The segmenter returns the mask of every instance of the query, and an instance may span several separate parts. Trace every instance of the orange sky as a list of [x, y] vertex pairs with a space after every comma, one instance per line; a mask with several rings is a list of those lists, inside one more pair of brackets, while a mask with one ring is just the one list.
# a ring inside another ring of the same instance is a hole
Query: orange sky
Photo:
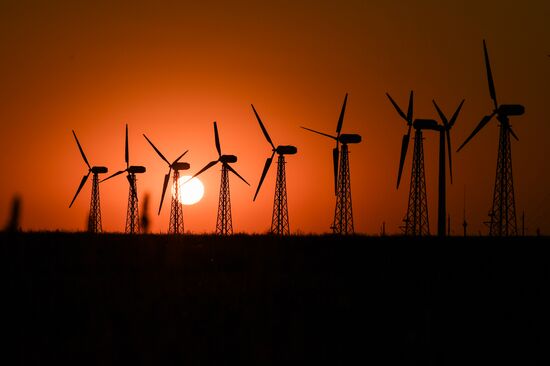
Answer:
[[[85, 226], [92, 186], [86, 185], [71, 210], [67, 207], [86, 169], [70, 131], [75, 129], [91, 164], [108, 166], [111, 173], [124, 168], [124, 124], [129, 123], [131, 164], [147, 166], [147, 173], [139, 177], [138, 193], [150, 193], [154, 212], [158, 206], [165, 166], [141, 135], [145, 132], [170, 160], [189, 148], [186, 158], [194, 172], [216, 157], [211, 123], [217, 120], [223, 152], [240, 157], [234, 168], [251, 183], [251, 188], [231, 176], [233, 224], [235, 232], [265, 232], [270, 227], [275, 179], [274, 164], [255, 203], [251, 202], [269, 149], [249, 105], [254, 103], [275, 144], [296, 144], [299, 153], [286, 159], [291, 232], [328, 232], [334, 212], [334, 202], [331, 157], [332, 142], [300, 129], [301, 124], [333, 134], [345, 92], [350, 94], [342, 133], [361, 133], [364, 142], [351, 146], [351, 178], [356, 232], [378, 235], [383, 221], [389, 233], [397, 233], [405, 215], [412, 155], [407, 157], [401, 189], [395, 189], [401, 137], [407, 128], [384, 96], [387, 90], [404, 108], [410, 88], [416, 91], [415, 117], [436, 118], [430, 99], [434, 98], [449, 115], [463, 97], [467, 100], [451, 135], [455, 150], [491, 108], [483, 62], [482, 39], [487, 39], [498, 99], [502, 103], [520, 103], [526, 106], [526, 115], [510, 120], [521, 141], [512, 143], [518, 221], [523, 209], [529, 234], [539, 226], [544, 234], [550, 233], [550, 175], [545, 157], [550, 157], [548, 103], [550, 99], [550, 27], [550, 3], [538, 1], [515, 2], [509, 1], [421, 1], [417, 2], [357, 1], [220, 2], [208, 1], [193, 5], [180, 2], [120, 2], [2, 1], [0, 8], [0, 110], [1, 136], [0, 223], [6, 223], [11, 197], [18, 192], [23, 198], [22, 225], [25, 230], [82, 230]], [[454, 234], [461, 233], [464, 186], [467, 193], [467, 212], [470, 233], [487, 232], [483, 223], [491, 206], [497, 154], [498, 124], [493, 120], [462, 152], [453, 155], [455, 184], [448, 186], [448, 206]], [[184, 207], [186, 231], [210, 232], [215, 229], [220, 173], [216, 167], [202, 175], [207, 195], [198, 205]], [[128, 184], [122, 177], [101, 185], [103, 228], [107, 231], [124, 231]], [[438, 135], [425, 132], [426, 171], [431, 232], [436, 233]], [[170, 201], [166, 201], [161, 217], [153, 215], [152, 232], [167, 232]]]

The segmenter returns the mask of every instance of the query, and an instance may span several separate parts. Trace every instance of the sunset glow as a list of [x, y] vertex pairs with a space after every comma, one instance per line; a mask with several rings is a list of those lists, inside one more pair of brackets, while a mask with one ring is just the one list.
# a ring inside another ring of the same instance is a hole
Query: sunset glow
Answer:
[[[191, 176], [186, 175], [180, 177], [178, 181], [179, 183], [179, 197], [178, 201], [185, 205], [192, 205], [197, 203], [203, 198], [204, 194], [204, 186], [199, 178], [194, 178], [188, 181]], [[172, 186], [172, 195], [175, 196], [175, 186]]]

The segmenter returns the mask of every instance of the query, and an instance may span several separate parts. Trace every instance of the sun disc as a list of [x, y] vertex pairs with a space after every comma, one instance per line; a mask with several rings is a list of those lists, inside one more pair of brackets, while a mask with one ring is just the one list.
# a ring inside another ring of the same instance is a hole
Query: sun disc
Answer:
[[[198, 202], [203, 198], [204, 192], [204, 185], [198, 178], [194, 178], [188, 181], [192, 176], [180, 176], [178, 180], [179, 196], [177, 198], [179, 202], [185, 205], [192, 205]], [[172, 196], [175, 197], [175, 184], [172, 187]]]

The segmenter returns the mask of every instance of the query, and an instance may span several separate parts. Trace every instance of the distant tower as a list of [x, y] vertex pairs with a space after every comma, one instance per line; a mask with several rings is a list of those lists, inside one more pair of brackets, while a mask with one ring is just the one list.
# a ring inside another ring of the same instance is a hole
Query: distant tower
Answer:
[[233, 234], [231, 211], [230, 193], [228, 171], [226, 165], [222, 165], [222, 170], [220, 187], [219, 200], [217, 219], [216, 230], [216, 234], [223, 235], [229, 235]]
[[489, 215], [490, 219], [489, 224], [489, 234], [492, 236], [514, 236], [518, 235], [517, 228], [515, 201], [512, 168], [512, 160], [510, 134], [517, 140], [518, 139], [509, 121], [509, 116], [519, 116], [524, 114], [525, 110], [524, 105], [514, 104], [498, 104], [496, 94], [487, 48], [484, 40], [483, 42], [486, 71], [490, 96], [493, 102], [494, 108], [491, 114], [484, 116], [474, 130], [459, 148], [457, 151], [460, 151], [496, 114], [496, 118], [499, 123], [499, 142], [496, 173], [493, 196], [493, 203]]
[[253, 201], [255, 201], [275, 154], [278, 153], [277, 172], [272, 219], [271, 229], [270, 232], [276, 235], [289, 235], [290, 233], [286, 184], [285, 159], [285, 155], [293, 155], [297, 153], [297, 147], [290, 145], [279, 145], [275, 147], [267, 131], [253, 105], [251, 105], [254, 113], [262, 131], [266, 139], [272, 148], [272, 155], [266, 161]]
[[[353, 213], [352, 207], [351, 184], [349, 162], [349, 153], [348, 144], [355, 144], [360, 143], [362, 139], [360, 135], [356, 134], [341, 134], [342, 127], [347, 103], [348, 94], [346, 93], [336, 128], [336, 136], [331, 135], [308, 128], [302, 127], [303, 129], [334, 139], [337, 145], [333, 149], [333, 162], [336, 204], [333, 224], [331, 228], [334, 234], [340, 234], [345, 235], [350, 234], [354, 234]], [[342, 148], [339, 153], [339, 144], [342, 143]]]
[[216, 224], [216, 234], [221, 235], [229, 235], [233, 234], [230, 195], [228, 171], [230, 171], [238, 177], [248, 185], [250, 184], [229, 165], [238, 161], [238, 156], [222, 154], [221, 149], [219, 136], [216, 122], [213, 123], [214, 128], [215, 146], [218, 153], [218, 160], [212, 161], [190, 178], [193, 179], [219, 162], [222, 164], [220, 188], [218, 210]]
[[88, 174], [83, 177], [74, 197], [69, 206], [71, 208], [81, 190], [85, 184], [90, 175], [93, 174], [92, 183], [92, 188], [90, 210], [88, 220], [88, 233], [98, 233], [102, 232], [101, 212], [100, 207], [99, 184], [99, 174], [108, 173], [108, 168], [101, 166], [90, 166], [90, 165], [75, 133], [74, 130], [72, 132], [82, 157], [88, 168]]

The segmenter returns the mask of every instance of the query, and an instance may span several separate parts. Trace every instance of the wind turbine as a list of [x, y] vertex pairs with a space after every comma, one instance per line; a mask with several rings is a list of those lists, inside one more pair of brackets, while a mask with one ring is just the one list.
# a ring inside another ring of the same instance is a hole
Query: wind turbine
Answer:
[[129, 166], [128, 126], [126, 123], [125, 146], [125, 155], [126, 169], [119, 171], [104, 179], [101, 182], [105, 181], [123, 173], [126, 172], [129, 185], [129, 192], [127, 213], [126, 220], [125, 232], [130, 234], [139, 233], [140, 231], [140, 224], [138, 208], [138, 201], [136, 180], [136, 174], [146, 173], [146, 168], [143, 166]]
[[213, 122], [214, 128], [215, 146], [218, 153], [218, 159], [209, 163], [187, 181], [189, 181], [218, 163], [222, 163], [222, 168], [219, 200], [216, 229], [216, 234], [223, 235], [229, 235], [233, 233], [230, 198], [229, 181], [228, 171], [233, 173], [248, 185], [250, 185], [247, 181], [232, 168], [229, 164], [237, 162], [237, 156], [233, 155], [222, 155], [220, 144], [218, 131], [216, 122]]
[[[350, 173], [348, 153], [348, 144], [355, 144], [361, 142], [361, 136], [357, 134], [341, 134], [348, 94], [346, 93], [336, 128], [336, 136], [331, 135], [308, 128], [302, 127], [304, 129], [330, 138], [336, 140], [336, 145], [333, 149], [333, 158], [334, 180], [336, 199], [336, 204], [333, 224], [332, 229], [334, 234], [354, 234]], [[339, 144], [343, 145], [339, 154]]]
[[[422, 128], [415, 128], [413, 157], [407, 211], [404, 221], [404, 234], [410, 236], [423, 236], [430, 235], [425, 173]], [[397, 184], [397, 190], [399, 187], [410, 139], [411, 131], [413, 124], [413, 101], [414, 95], [411, 89], [408, 107], [406, 115], [387, 92], [386, 95], [398, 113], [406, 122], [408, 127], [408, 132], [402, 137], [401, 151], [398, 171]]]
[[490, 212], [490, 230], [489, 234], [492, 236], [502, 236], [517, 235], [517, 227], [515, 202], [512, 167], [512, 159], [510, 134], [517, 140], [519, 139], [512, 129], [509, 119], [510, 116], [519, 116], [524, 114], [525, 109], [523, 105], [515, 104], [498, 104], [485, 40], [483, 40], [484, 56], [490, 96], [493, 102], [494, 108], [491, 114], [484, 116], [474, 130], [458, 149], [457, 152], [461, 150], [495, 115], [499, 125], [499, 142], [495, 183], [494, 187], [493, 202], [492, 208]]
[[87, 180], [89, 176], [93, 173], [91, 199], [89, 216], [88, 221], [88, 232], [93, 233], [98, 233], [102, 232], [101, 212], [100, 207], [99, 184], [99, 174], [103, 174], [108, 172], [108, 168], [103, 166], [90, 166], [87, 158], [81, 146], [74, 130], [72, 130], [73, 135], [80, 151], [82, 157], [88, 168], [88, 174], [83, 177], [77, 190], [68, 208], [72, 207], [72, 206]]
[[171, 208], [168, 233], [172, 234], [183, 234], [184, 230], [183, 209], [182, 204], [179, 200], [179, 172], [183, 170], [187, 170], [190, 168], [190, 164], [185, 162], [179, 162], [179, 160], [189, 151], [187, 150], [171, 163], [166, 158], [146, 135], [142, 134], [161, 159], [167, 163], [169, 170], [164, 179], [160, 203], [158, 213], [159, 216], [160, 214], [171, 172], [173, 169], [173, 184], [174, 190], [171, 201]]
[[289, 235], [290, 231], [288, 211], [285, 163], [285, 155], [293, 155], [297, 153], [297, 147], [290, 145], [279, 145], [276, 148], [253, 105], [251, 104], [254, 113], [259, 123], [261, 129], [266, 139], [272, 148], [272, 153], [271, 157], [267, 158], [253, 201], [255, 201], [275, 154], [278, 153], [277, 170], [277, 174], [271, 227], [270, 233], [278, 235]]

